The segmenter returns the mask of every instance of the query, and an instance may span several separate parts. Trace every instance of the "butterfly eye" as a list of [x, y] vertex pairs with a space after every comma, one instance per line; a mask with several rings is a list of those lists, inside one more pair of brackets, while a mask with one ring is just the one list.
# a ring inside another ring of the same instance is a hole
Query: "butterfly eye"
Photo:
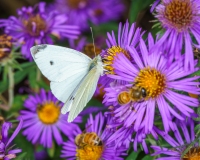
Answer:
[[54, 64], [53, 61], [50, 61], [50, 65], [53, 65]]

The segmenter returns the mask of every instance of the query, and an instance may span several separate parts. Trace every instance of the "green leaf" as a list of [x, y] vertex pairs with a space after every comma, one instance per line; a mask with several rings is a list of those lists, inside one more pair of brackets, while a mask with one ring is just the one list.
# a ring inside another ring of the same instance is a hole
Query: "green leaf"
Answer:
[[141, 160], [154, 160], [154, 157], [149, 155], [147, 155]]
[[17, 148], [23, 149], [22, 150], [23, 153], [27, 153], [24, 159], [33, 160], [35, 160], [34, 152], [34, 148], [32, 144], [33, 143], [31, 143], [28, 141], [26, 139], [21, 133], [21, 132], [15, 137], [14, 142], [16, 144]]
[[38, 84], [40, 88], [44, 88], [46, 90], [50, 90], [50, 85], [49, 85], [42, 80], [36, 83]]
[[[23, 69], [17, 71], [14, 73], [14, 77], [15, 85], [22, 81], [25, 77], [33, 71], [36, 66], [35, 63], [31, 62], [28, 62], [21, 64], [21, 68]], [[0, 93], [2, 93], [7, 90], [8, 86], [7, 68], [8, 67], [4, 67], [3, 79], [4, 80], [0, 81]]]
[[44, 150], [44, 147], [41, 145], [37, 145], [36, 150], [36, 152], [39, 152]]
[[59, 145], [55, 144], [55, 148], [54, 157], [53, 155], [52, 160], [60, 160], [63, 158], [60, 158], [61, 152], [62, 148], [63, 150], [62, 145]]
[[200, 124], [198, 124], [195, 126], [195, 130], [199, 130], [200, 128]]
[[52, 146], [51, 148], [47, 148], [47, 152], [49, 156], [50, 157], [52, 157], [50, 158], [54, 157], [55, 152], [56, 148], [55, 147], [55, 143], [53, 141]]
[[24, 108], [23, 105], [24, 102], [27, 97], [27, 95], [16, 95], [14, 98], [14, 100], [11, 108], [9, 112], [12, 112], [10, 113], [14, 112], [18, 112], [22, 109]]
[[196, 121], [200, 121], [200, 117], [196, 118], [193, 119]]
[[24, 152], [20, 154], [14, 159], [17, 160], [21, 160], [25, 159], [25, 157], [27, 154], [28, 153]]
[[97, 106], [102, 107], [103, 105], [100, 101], [94, 98], [93, 98], [88, 102], [87, 106]]
[[14, 76], [15, 82], [15, 84], [17, 84], [23, 80], [27, 75], [34, 71], [34, 70], [36, 66], [35, 65], [34, 66], [32, 62], [30, 66], [29, 64], [25, 69], [23, 66], [22, 70], [16, 72]]
[[28, 74], [28, 78], [29, 82], [31, 88], [35, 88], [37, 86], [36, 75], [36, 70], [35, 69], [31, 70], [32, 71]]
[[137, 18], [139, 13], [143, 10], [149, 6], [155, 1], [153, 0], [132, 0], [131, 3], [130, 11], [129, 15], [129, 19], [130, 23], [131, 23], [135, 22]]
[[128, 160], [134, 160], [138, 157], [139, 153], [140, 152], [134, 152], [134, 151], [125, 159]]
[[2, 80], [4, 81], [0, 81], [0, 93], [3, 93], [8, 87], [8, 81], [6, 80]]

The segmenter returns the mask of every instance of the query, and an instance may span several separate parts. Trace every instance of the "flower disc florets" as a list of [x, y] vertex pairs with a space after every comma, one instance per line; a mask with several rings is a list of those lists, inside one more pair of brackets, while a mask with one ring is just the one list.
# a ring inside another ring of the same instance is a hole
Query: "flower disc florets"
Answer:
[[12, 41], [12, 37], [5, 34], [3, 35], [1, 35], [0, 38], [0, 60], [4, 59], [5, 57], [9, 56], [10, 52], [11, 54]]
[[183, 156], [182, 160], [199, 160], [200, 158], [200, 147], [193, 147]]
[[113, 62], [119, 53], [120, 54], [124, 54], [129, 60], [130, 58], [130, 56], [128, 52], [124, 49], [119, 46], [112, 46], [111, 48], [107, 49], [107, 54], [105, 54], [103, 58], [103, 62], [106, 66], [103, 68], [108, 71], [105, 73], [110, 74], [115, 74], [114, 72], [114, 68], [112, 66]]
[[24, 20], [24, 25], [26, 29], [27, 32], [32, 36], [40, 36], [41, 32], [45, 32], [47, 29], [47, 25], [45, 21], [40, 15], [41, 14], [35, 14], [37, 15], [33, 15], [28, 18], [30, 19]]
[[169, 21], [169, 23], [175, 27], [179, 30], [184, 30], [182, 29], [186, 28], [191, 25], [191, 24], [193, 17], [193, 9], [190, 1], [186, 0], [173, 0], [169, 3], [165, 4], [166, 6], [164, 14], [165, 18]]
[[60, 107], [55, 104], [56, 103], [51, 102], [47, 103], [49, 102], [46, 103], [42, 105], [37, 108], [37, 112], [38, 116], [42, 123], [47, 124], [54, 124], [59, 120], [60, 112]]
[[141, 87], [145, 89], [147, 93], [147, 95], [146, 99], [151, 98], [155, 98], [159, 96], [159, 95], [165, 91], [166, 84], [166, 80], [165, 75], [161, 73], [157, 70], [154, 68], [153, 68], [148, 67], [141, 70], [140, 71], [138, 75], [135, 79], [135, 85], [139, 87]]

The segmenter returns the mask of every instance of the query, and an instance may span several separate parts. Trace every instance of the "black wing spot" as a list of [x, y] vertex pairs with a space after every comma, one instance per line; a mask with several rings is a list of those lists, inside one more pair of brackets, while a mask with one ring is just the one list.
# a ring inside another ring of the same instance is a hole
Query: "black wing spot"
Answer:
[[52, 61], [50, 61], [50, 65], [53, 65], [55, 63]]

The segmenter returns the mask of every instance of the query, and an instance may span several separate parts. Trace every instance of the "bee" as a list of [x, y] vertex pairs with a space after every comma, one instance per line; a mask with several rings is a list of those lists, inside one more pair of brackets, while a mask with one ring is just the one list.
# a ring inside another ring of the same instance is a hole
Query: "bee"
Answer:
[[145, 89], [141, 87], [137, 87], [136, 85], [133, 85], [132, 89], [131, 87], [129, 91], [124, 91], [120, 93], [119, 94], [117, 98], [119, 104], [122, 105], [128, 104], [131, 101], [136, 102], [140, 102], [144, 100], [144, 99], [147, 95], [147, 93]]
[[84, 133], [84, 132], [82, 133], [77, 135], [75, 139], [75, 144], [76, 144], [78, 148], [83, 148], [88, 145], [93, 146], [101, 146], [103, 145], [102, 141], [98, 135], [94, 132], [86, 132]]

